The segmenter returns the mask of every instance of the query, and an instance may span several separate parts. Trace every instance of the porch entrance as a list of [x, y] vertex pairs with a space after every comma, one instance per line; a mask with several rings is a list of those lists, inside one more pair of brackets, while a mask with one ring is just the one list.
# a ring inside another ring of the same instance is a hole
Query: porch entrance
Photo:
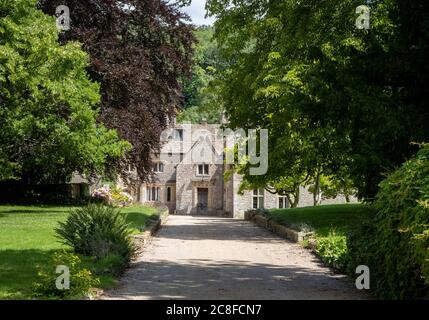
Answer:
[[200, 214], [207, 214], [208, 212], [208, 188], [197, 188], [197, 213]]

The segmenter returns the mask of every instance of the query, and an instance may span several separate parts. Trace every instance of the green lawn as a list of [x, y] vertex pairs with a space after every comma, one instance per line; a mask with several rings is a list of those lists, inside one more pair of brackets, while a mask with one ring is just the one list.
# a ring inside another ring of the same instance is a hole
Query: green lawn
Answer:
[[[0, 299], [24, 299], [29, 297], [31, 286], [36, 278], [37, 272], [36, 266], [49, 262], [54, 251], [66, 247], [59, 242], [55, 235], [54, 230], [59, 221], [65, 221], [69, 212], [74, 207], [60, 206], [6, 206], [0, 205]], [[144, 226], [147, 219], [156, 214], [156, 209], [142, 206], [134, 206], [127, 208], [121, 209], [133, 233], [138, 233]], [[113, 278], [104, 275], [101, 279], [102, 287], [111, 286], [114, 282]], [[91, 261], [86, 261], [87, 265], [91, 266]]]
[[[367, 218], [374, 213], [374, 209], [364, 204], [337, 204], [335, 205], [323, 205], [319, 206], [289, 209], [277, 209], [269, 211], [268, 216], [280, 223], [297, 230], [303, 230], [302, 226], [309, 227], [315, 232], [316, 245], [315, 252], [325, 264], [338, 270], [345, 271], [347, 264], [348, 255], [347, 236], [347, 232], [355, 226], [359, 226], [362, 220]], [[304, 247], [308, 246], [309, 242], [307, 240], [302, 243]]]
[[324, 205], [312, 207], [308, 207], [287, 209], [274, 209], [269, 211], [268, 216], [280, 223], [293, 228], [298, 229], [301, 224], [307, 224], [313, 228], [317, 236], [321, 237], [328, 236], [331, 230], [334, 230], [337, 235], [344, 235], [349, 228], [359, 223], [364, 218], [371, 214], [371, 211], [369, 207], [363, 204], [337, 204], [333, 205]]

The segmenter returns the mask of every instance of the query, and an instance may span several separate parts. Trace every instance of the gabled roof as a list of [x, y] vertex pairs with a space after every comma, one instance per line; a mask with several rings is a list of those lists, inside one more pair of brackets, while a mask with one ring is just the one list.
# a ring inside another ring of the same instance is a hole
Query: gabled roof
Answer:
[[194, 142], [188, 152], [184, 156], [181, 162], [183, 164], [193, 164], [198, 163], [217, 164], [221, 158], [223, 162], [223, 154], [221, 151], [220, 155], [213, 144], [210, 140], [208, 136], [202, 136]]

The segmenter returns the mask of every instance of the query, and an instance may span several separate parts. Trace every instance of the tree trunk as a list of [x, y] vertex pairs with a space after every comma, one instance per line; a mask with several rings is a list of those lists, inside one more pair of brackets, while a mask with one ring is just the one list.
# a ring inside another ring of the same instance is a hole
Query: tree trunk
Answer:
[[288, 201], [289, 206], [292, 207], [292, 203], [291, 196], [288, 194], [286, 194], [286, 197]]
[[320, 181], [320, 173], [317, 173], [317, 175], [315, 181], [315, 186], [314, 190], [313, 195], [314, 206], [320, 205], [321, 201]]
[[299, 202], [300, 194], [299, 185], [295, 192], [294, 196], [294, 200], [295, 201], [291, 202], [291, 208], [295, 208], [297, 207]]
[[350, 201], [350, 196], [349, 195], [345, 195], [345, 199], [348, 204]]

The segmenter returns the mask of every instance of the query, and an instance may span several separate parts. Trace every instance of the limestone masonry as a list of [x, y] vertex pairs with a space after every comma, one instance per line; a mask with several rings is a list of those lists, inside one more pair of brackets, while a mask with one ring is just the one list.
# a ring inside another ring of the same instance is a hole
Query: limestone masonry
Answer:
[[[140, 185], [135, 195], [138, 202], [145, 204], [165, 204], [169, 209], [170, 213], [185, 214], [224, 215], [243, 219], [246, 210], [259, 208], [288, 208], [289, 204], [286, 198], [269, 192], [263, 189], [246, 190], [241, 196], [238, 192], [242, 178], [239, 174], [233, 173], [228, 179], [224, 179], [224, 173], [231, 168], [231, 164], [224, 164], [223, 158], [224, 142], [220, 139], [215, 139], [221, 130], [220, 125], [202, 123], [198, 125], [182, 124], [176, 124], [167, 130], [161, 138], [163, 145], [162, 152], [153, 156], [153, 177], [146, 183]], [[312, 194], [302, 187], [299, 206], [306, 206], [313, 205]], [[324, 200], [322, 203], [345, 202], [344, 198], [338, 197], [331, 200]]]

